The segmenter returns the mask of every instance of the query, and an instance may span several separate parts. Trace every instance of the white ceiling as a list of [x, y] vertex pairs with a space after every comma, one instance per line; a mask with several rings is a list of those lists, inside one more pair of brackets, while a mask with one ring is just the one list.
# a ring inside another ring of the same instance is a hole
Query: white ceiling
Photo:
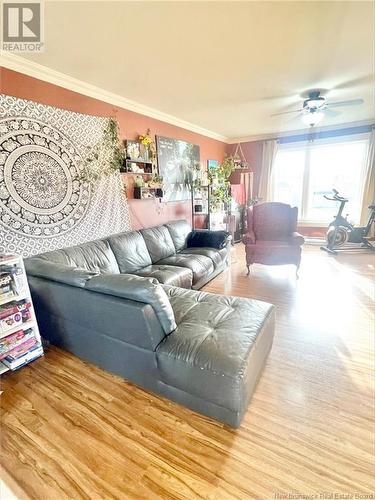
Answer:
[[300, 107], [302, 101], [299, 95], [308, 89], [318, 88], [329, 89], [328, 98], [334, 101], [361, 97], [366, 101], [363, 105], [343, 108], [339, 117], [325, 119], [322, 126], [374, 119], [375, 114], [374, 85], [374, 43], [375, 39], [374, 2], [119, 2], [45, 2], [45, 53], [23, 55], [29, 60], [209, 130], [228, 138], [236, 138], [299, 129], [303, 127], [299, 117], [269, 117], [273, 113]]

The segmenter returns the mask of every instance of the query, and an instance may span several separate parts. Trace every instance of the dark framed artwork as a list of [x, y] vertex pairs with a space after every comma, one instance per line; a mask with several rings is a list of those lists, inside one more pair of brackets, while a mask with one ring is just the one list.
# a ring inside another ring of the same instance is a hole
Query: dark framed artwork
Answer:
[[191, 190], [194, 174], [194, 169], [200, 161], [200, 147], [185, 141], [160, 136], [156, 136], [157, 152], [159, 173], [163, 178], [164, 193], [162, 201], [166, 202], [190, 200], [191, 196]]

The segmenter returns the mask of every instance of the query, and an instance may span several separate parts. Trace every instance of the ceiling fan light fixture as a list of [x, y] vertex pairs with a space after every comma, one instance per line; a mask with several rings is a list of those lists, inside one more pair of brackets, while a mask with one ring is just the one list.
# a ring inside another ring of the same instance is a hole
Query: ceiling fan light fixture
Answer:
[[306, 106], [306, 107], [314, 109], [319, 108], [321, 108], [325, 103], [325, 99], [322, 97], [321, 97], [314, 99], [310, 99], [306, 101], [305, 100]]
[[317, 111], [311, 112], [303, 113], [301, 118], [302, 118], [303, 123], [312, 127], [312, 126], [316, 126], [318, 124], [322, 121], [324, 117], [324, 113], [321, 111]]
[[306, 103], [307, 107], [310, 108], [321, 108], [324, 104], [324, 99], [322, 98], [320, 99], [312, 99]]

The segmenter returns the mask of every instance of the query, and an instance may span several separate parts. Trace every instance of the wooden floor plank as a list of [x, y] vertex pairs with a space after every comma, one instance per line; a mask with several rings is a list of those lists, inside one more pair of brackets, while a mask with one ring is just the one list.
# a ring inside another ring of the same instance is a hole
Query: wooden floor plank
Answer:
[[206, 291], [256, 298], [274, 303], [277, 309], [275, 342], [265, 369], [241, 428], [234, 430], [139, 388], [56, 348], [49, 349], [45, 357], [19, 371], [3, 375], [1, 402], [1, 464], [5, 481], [23, 498], [55, 500], [68, 499], [272, 499], [277, 494], [370, 493], [375, 490], [374, 471], [374, 286], [375, 260], [370, 254], [330, 256], [313, 247], [305, 246], [299, 281], [295, 280], [293, 267], [273, 267], [253, 266], [251, 276], [246, 277], [243, 246], [238, 244], [233, 252], [233, 266], [205, 287]]

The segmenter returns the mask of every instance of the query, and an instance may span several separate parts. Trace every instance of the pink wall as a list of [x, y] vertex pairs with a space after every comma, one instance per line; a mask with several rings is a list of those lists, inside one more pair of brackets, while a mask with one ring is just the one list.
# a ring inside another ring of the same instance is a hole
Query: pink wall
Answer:
[[[226, 144], [221, 142], [170, 124], [133, 112], [112, 105], [37, 79], [0, 67], [0, 92], [6, 94], [77, 112], [99, 116], [116, 116], [119, 123], [121, 138], [136, 139], [139, 134], [144, 133], [149, 127], [152, 135], [162, 135], [187, 141], [200, 146], [201, 161], [205, 165], [208, 159], [215, 159], [220, 161], [224, 158]], [[191, 220], [191, 202], [165, 203], [146, 200], [134, 200], [132, 194], [132, 181], [131, 176], [126, 176], [127, 191], [133, 226], [135, 228], [148, 227], [162, 223], [172, 219], [184, 218]]]

